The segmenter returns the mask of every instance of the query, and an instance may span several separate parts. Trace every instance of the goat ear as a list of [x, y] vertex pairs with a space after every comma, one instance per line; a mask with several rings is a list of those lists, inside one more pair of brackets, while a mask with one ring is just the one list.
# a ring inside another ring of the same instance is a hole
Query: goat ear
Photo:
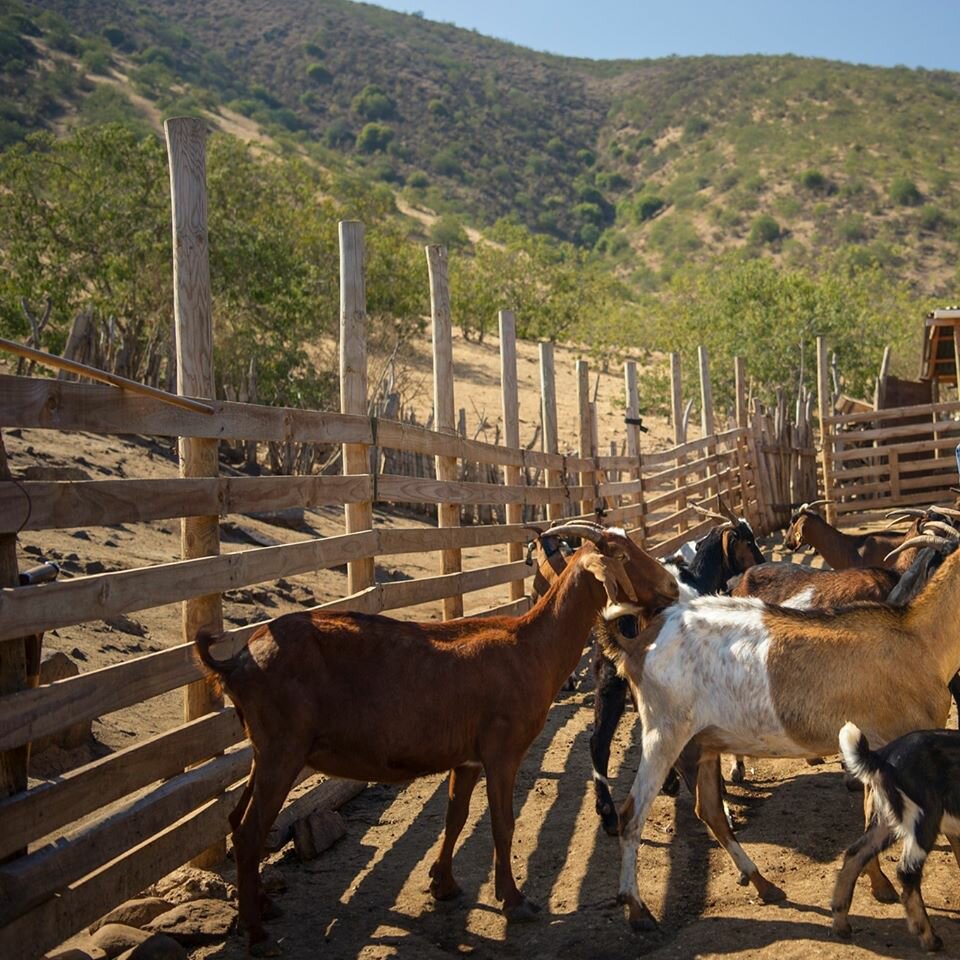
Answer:
[[618, 593], [618, 587], [628, 599], [634, 602], [638, 602], [638, 597], [631, 581], [627, 574], [622, 559], [604, 556], [598, 553], [592, 553], [583, 558], [582, 562], [583, 568], [593, 575], [603, 586], [611, 603], [621, 602]]
[[735, 539], [733, 529], [727, 529], [722, 532], [721, 537], [722, 553], [723, 551], [724, 556], [729, 557], [731, 548], [731, 541]]

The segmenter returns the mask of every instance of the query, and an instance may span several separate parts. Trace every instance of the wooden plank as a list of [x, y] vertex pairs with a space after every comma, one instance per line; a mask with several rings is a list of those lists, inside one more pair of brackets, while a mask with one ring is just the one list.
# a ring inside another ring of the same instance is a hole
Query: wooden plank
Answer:
[[132, 847], [158, 834], [248, 773], [253, 756], [252, 746], [246, 745], [237, 747], [165, 782], [146, 794], [112, 809], [104, 818], [73, 831], [33, 853], [0, 866], [0, 927], [4, 926], [77, 880], [126, 852]]
[[173, 602], [189, 597], [227, 590], [341, 564], [359, 556], [371, 555], [376, 545], [376, 534], [368, 532], [247, 550], [219, 556], [179, 561], [147, 567], [76, 578], [66, 581], [0, 590], [0, 640], [107, 617]]
[[526, 544], [532, 539], [531, 525], [544, 529], [547, 522], [541, 521], [535, 524], [481, 525], [459, 528], [437, 529], [409, 528], [379, 529], [375, 531], [377, 538], [377, 555], [390, 555], [420, 552], [448, 547], [471, 548], [511, 543]]
[[[588, 362], [579, 358], [574, 366], [577, 380], [578, 424], [577, 434], [579, 454], [581, 458], [590, 458], [593, 450], [593, 419], [590, 400], [589, 369]], [[580, 485], [585, 488], [591, 484], [596, 485], [599, 479], [591, 462], [591, 469], [580, 471]], [[596, 507], [596, 499], [592, 496], [586, 496], [579, 502], [580, 513], [584, 515], [592, 514]]]
[[[942, 473], [955, 471], [951, 461], [944, 457], [933, 457], [920, 460], [899, 460], [899, 470], [901, 475], [911, 473], [922, 472], [929, 473], [933, 472]], [[835, 477], [839, 487], [844, 488], [849, 485], [851, 481], [880, 474], [888, 473], [888, 465], [878, 463], [870, 465], [859, 466], [836, 472]], [[894, 448], [889, 455], [899, 455], [898, 451]]]
[[[824, 337], [818, 336], [816, 340], [817, 348], [818, 410], [820, 426], [821, 468], [824, 488], [822, 496], [831, 502], [835, 495], [831, 470], [834, 453], [832, 438], [828, 435], [828, 418], [832, 409], [830, 390], [827, 345]], [[829, 523], [835, 523], [836, 512], [832, 503], [826, 503], [825, 517]]]
[[949, 414], [960, 412], [960, 401], [929, 403], [896, 408], [839, 415], [831, 415], [826, 417], [825, 422], [829, 427], [866, 422], [877, 422], [885, 420], [916, 416], [933, 415], [938, 413]]
[[[512, 311], [501, 311], [498, 315], [500, 342], [502, 412], [504, 425], [504, 445], [514, 449], [520, 449], [519, 406], [516, 347], [516, 328], [515, 317]], [[507, 523], [514, 525], [521, 524], [523, 520], [523, 504], [515, 501], [507, 502], [505, 513]], [[504, 484], [507, 488], [521, 486], [522, 471], [518, 465], [505, 465], [504, 470]], [[507, 544], [507, 562], [514, 562], [523, 559], [523, 546], [518, 542]], [[509, 585], [511, 601], [519, 601], [524, 595], [523, 581], [513, 580]]]
[[185, 766], [207, 759], [242, 739], [244, 732], [234, 709], [228, 707], [65, 773], [26, 792], [0, 802], [0, 858], [75, 821], [155, 781], [171, 777], [181, 772]]
[[[364, 265], [364, 228], [360, 221], [340, 221], [339, 226], [340, 308], [339, 351], [340, 361], [339, 368], [341, 413], [353, 416], [367, 415], [367, 351], [366, 336], [367, 322]], [[373, 529], [373, 507], [369, 497], [345, 504], [345, 529], [348, 534]], [[348, 590], [351, 594], [364, 589], [374, 582], [374, 558], [371, 554], [349, 561], [347, 570]], [[369, 446], [361, 443], [345, 443], [342, 447], [343, 475], [362, 474], [370, 471]]]
[[957, 496], [945, 486], [941, 491], [929, 490], [918, 493], [904, 494], [895, 499], [889, 495], [880, 495], [866, 499], [847, 501], [837, 504], [838, 514], [848, 514], [859, 511], [888, 510], [898, 506], [946, 504], [953, 504]]
[[690, 540], [696, 540], [707, 534], [714, 524], [713, 520], [698, 521], [686, 531], [679, 533], [660, 542], [647, 550], [655, 558], [660, 559], [672, 555], [685, 543]]
[[[502, 604], [497, 606], [473, 613], [467, 615], [468, 618], [476, 618], [502, 616], [519, 616], [526, 612], [532, 607], [528, 597], [523, 596], [519, 598]], [[523, 581], [512, 581], [512, 583], [518, 583], [523, 587]]]
[[67, 358], [54, 355], [0, 337], [0, 349], [37, 362], [44, 366], [92, 379], [135, 394], [154, 398], [162, 402], [207, 415], [211, 415], [215, 412], [212, 405], [188, 398], [171, 394], [165, 391]]
[[737, 426], [744, 429], [748, 427], [747, 399], [745, 361], [742, 356], [734, 356], [735, 376], [735, 413]]
[[480, 590], [530, 576], [532, 572], [523, 560], [469, 571], [459, 571], [419, 580], [386, 582], [375, 586], [382, 598], [380, 609], [390, 610]]
[[228, 832], [227, 816], [238, 801], [244, 784], [238, 783], [213, 800], [149, 838], [123, 856], [63, 890], [57, 897], [47, 900], [29, 913], [0, 929], [0, 955], [6, 960], [33, 960], [97, 919], [117, 904], [135, 896], [145, 888], [181, 865], [187, 858], [203, 850]]
[[553, 491], [523, 486], [506, 486], [499, 484], [468, 482], [457, 480], [446, 481], [402, 476], [385, 475], [378, 478], [378, 501], [419, 502], [449, 504], [473, 504], [482, 503], [530, 505], [564, 501], [563, 491]]
[[[627, 423], [627, 458], [610, 458], [627, 460], [628, 478], [640, 482], [640, 489], [627, 497], [630, 505], [638, 505], [642, 508], [644, 500], [643, 466], [641, 452], [641, 433], [639, 425]], [[624, 362], [625, 416], [627, 421], [639, 419], [639, 403], [637, 383], [637, 367], [635, 361], [629, 360]], [[646, 545], [646, 531], [644, 514], [641, 508], [639, 515], [639, 541], [641, 546]]]
[[740, 428], [735, 428], [715, 435], [686, 442], [664, 451], [653, 452], [645, 455], [644, 459], [646, 465], [655, 466], [676, 461], [678, 456], [704, 452], [714, 444], [732, 449], [735, 445], [737, 438], [743, 436], [745, 432]]
[[935, 421], [931, 421], [924, 423], [911, 423], [866, 430], [849, 431], [835, 436], [836, 438], [851, 443], [869, 443], [875, 441], [888, 446], [890, 441], [900, 437], [913, 436], [929, 433], [932, 437], [935, 431], [939, 433], [953, 431], [960, 431], [960, 421], [948, 420]]
[[955, 435], [942, 438], [938, 440], [928, 440], [912, 442], [903, 442], [880, 446], [845, 449], [834, 454], [834, 462], [841, 463], [857, 459], [874, 459], [888, 456], [891, 451], [895, 451], [900, 455], [907, 453], [921, 453], [941, 449], [953, 449], [957, 444], [960, 437]]
[[[453, 363], [452, 354], [452, 320], [449, 290], [447, 252], [442, 246], [428, 245], [426, 249], [430, 289], [433, 347], [434, 419], [438, 432], [452, 434], [456, 431]], [[460, 505], [438, 502], [438, 526], [450, 528], [460, 526]], [[462, 569], [462, 559], [460, 549], [448, 548], [441, 551], [440, 566], [442, 574], [456, 573]], [[457, 462], [454, 457], [436, 456], [436, 476], [439, 481], [455, 481], [457, 477]], [[444, 619], [453, 619], [463, 615], [463, 596], [444, 596], [442, 606]]]
[[372, 487], [369, 475], [359, 476], [205, 477], [140, 480], [134, 479], [75, 481], [21, 481], [16, 484], [0, 482], [0, 533], [28, 530], [97, 526], [212, 514], [224, 515], [279, 510], [294, 506], [334, 505], [369, 497]]

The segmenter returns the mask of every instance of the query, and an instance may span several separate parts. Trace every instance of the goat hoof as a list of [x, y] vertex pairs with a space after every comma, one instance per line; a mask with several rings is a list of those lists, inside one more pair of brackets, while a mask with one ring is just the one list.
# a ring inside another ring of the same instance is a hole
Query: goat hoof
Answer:
[[666, 796], [674, 797], [678, 796], [680, 789], [680, 780], [676, 772], [671, 769], [667, 775], [661, 787], [661, 793]]
[[943, 941], [939, 936], [934, 934], [931, 940], [923, 943], [924, 949], [928, 952], [937, 952], [941, 950], [943, 946]]
[[252, 957], [274, 957], [282, 955], [282, 950], [278, 942], [271, 938], [265, 938], [249, 945], [248, 954]]
[[764, 903], [772, 903], [781, 902], [786, 899], [786, 892], [774, 884], [767, 881], [763, 878], [760, 878], [761, 882], [758, 888], [758, 894]]
[[731, 768], [729, 776], [730, 781], [735, 784], [742, 784], [745, 780], [745, 770], [743, 766], [739, 764], [737, 764]]
[[881, 903], [890, 904], [900, 902], [900, 898], [892, 884], [887, 880], [885, 885], [880, 885], [876, 887], [872, 887], [872, 894], [875, 900]]
[[618, 903], [624, 905], [626, 918], [633, 932], [637, 933], [652, 932], [658, 930], [658, 923], [645, 905], [628, 894], [619, 894]]
[[519, 923], [530, 922], [536, 919], [537, 915], [541, 910], [540, 906], [526, 898], [522, 898], [520, 902], [512, 906], [504, 906], [502, 912], [507, 921], [511, 923]]
[[750, 883], [750, 878], [745, 872], [741, 872], [738, 879], [738, 884], [741, 886], [748, 886]]
[[852, 935], [852, 929], [847, 918], [842, 918], [834, 917], [832, 925], [832, 929], [835, 935], [842, 939], [847, 940], [851, 939]]
[[807, 758], [806, 762], [808, 766], [819, 766], [824, 764], [825, 762], [824, 758], [820, 757], [821, 758]]

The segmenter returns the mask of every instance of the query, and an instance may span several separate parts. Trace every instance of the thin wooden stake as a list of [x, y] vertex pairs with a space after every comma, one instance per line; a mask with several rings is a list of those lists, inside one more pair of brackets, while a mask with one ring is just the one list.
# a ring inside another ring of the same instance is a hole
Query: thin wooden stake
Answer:
[[[515, 317], [512, 311], [500, 311], [499, 318], [502, 405], [504, 426], [504, 443], [506, 447], [515, 450], [520, 449], [519, 409], [516, 348], [516, 328]], [[511, 524], [523, 523], [523, 504], [510, 502], [506, 507], [506, 523]], [[520, 466], [505, 465], [504, 470], [504, 483], [509, 486], [520, 486], [522, 474]], [[525, 594], [524, 581], [516, 580], [509, 583], [509, 600], [520, 600]], [[508, 563], [523, 559], [523, 544], [510, 542], [507, 546]]]
[[[544, 341], [539, 344], [541, 388], [542, 448], [544, 452], [554, 454], [559, 453], [558, 442], [554, 350], [552, 343]], [[563, 472], [555, 469], [546, 469], [545, 474], [545, 483], [547, 487], [558, 487], [563, 485]], [[547, 507], [547, 516], [551, 521], [564, 517], [564, 504], [560, 502], [550, 502]]]

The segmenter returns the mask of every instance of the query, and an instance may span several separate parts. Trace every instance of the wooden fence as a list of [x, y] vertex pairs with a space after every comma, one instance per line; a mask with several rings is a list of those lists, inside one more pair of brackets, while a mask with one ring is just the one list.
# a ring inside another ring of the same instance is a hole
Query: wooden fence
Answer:
[[[0, 593], [0, 919], [0, 955], [7, 960], [32, 960], [178, 866], [200, 854], [215, 863], [251, 759], [234, 711], [211, 699], [189, 642], [197, 626], [220, 623], [222, 592], [347, 564], [349, 594], [321, 607], [376, 613], [439, 600], [444, 617], [459, 616], [470, 593], [502, 586], [501, 601], [477, 613], [517, 614], [527, 609], [523, 508], [536, 508], [551, 517], [603, 515], [630, 530], [659, 557], [710, 528], [690, 503], [720, 494], [762, 532], [773, 527], [790, 459], [804, 456], [759, 411], [750, 422], [742, 390], [738, 390], [738, 426], [715, 433], [704, 353], [704, 436], [661, 452], [642, 452], [639, 423], [628, 424], [625, 454], [600, 456], [594, 451], [585, 362], [577, 366], [581, 413], [577, 454], [557, 450], [552, 349], [541, 349], [543, 451], [525, 450], [519, 443], [514, 318], [500, 314], [504, 445], [459, 436], [452, 418], [451, 319], [443, 251], [429, 247], [435, 362], [435, 429], [367, 415], [363, 234], [359, 223], [341, 225], [341, 414], [212, 400], [202, 132], [193, 120], [168, 122], [175, 224], [178, 356], [183, 394], [204, 398], [213, 412], [190, 410], [109, 386], [30, 377], [0, 376], [0, 427], [179, 438], [182, 464], [180, 478], [73, 481], [14, 481], [0, 476], [0, 561], [9, 562], [15, 538], [36, 531], [182, 518], [183, 557], [169, 562], [20, 588], [8, 577]], [[47, 685], [31, 687], [25, 674], [23, 638], [183, 600], [185, 632], [179, 645]], [[32, 788], [25, 787], [27, 743], [179, 688], [185, 688], [185, 723]], [[345, 512], [345, 534], [219, 555], [219, 521], [230, 514], [341, 504]], [[343, 476], [220, 476], [215, 449], [224, 440], [343, 445]], [[404, 581], [376, 582], [374, 557], [429, 551], [437, 553], [439, 575]], [[391, 503], [436, 503], [438, 527], [375, 528], [372, 507]], [[435, 479], [381, 473], [373, 448], [435, 457]], [[461, 504], [503, 505], [506, 523], [460, 526]], [[492, 565], [463, 570], [464, 548], [501, 546], [503, 556]], [[486, 465], [497, 471], [497, 483], [456, 480], [463, 463]], [[261, 624], [228, 629], [218, 657], [243, 644]], [[627, 418], [636, 421], [636, 367], [624, 365]]]
[[[928, 403], [903, 407], [835, 415], [827, 413], [828, 385], [823, 377], [821, 381], [821, 461], [823, 496], [831, 501], [827, 507], [827, 519], [841, 526], [850, 526], [876, 520], [893, 507], [914, 505], [953, 504], [958, 495], [949, 489], [958, 485], [958, 467], [954, 452], [960, 441], [960, 402]], [[820, 340], [821, 368], [826, 368], [825, 346]]]

